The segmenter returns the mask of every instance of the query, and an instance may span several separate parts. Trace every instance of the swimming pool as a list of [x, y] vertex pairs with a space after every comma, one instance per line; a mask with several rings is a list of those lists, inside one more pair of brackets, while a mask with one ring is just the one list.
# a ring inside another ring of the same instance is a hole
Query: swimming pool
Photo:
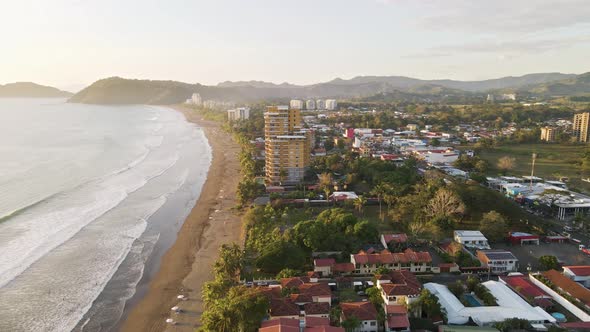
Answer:
[[470, 294], [464, 294], [464, 297], [471, 307], [479, 307], [483, 305], [479, 302], [479, 301], [474, 295]]

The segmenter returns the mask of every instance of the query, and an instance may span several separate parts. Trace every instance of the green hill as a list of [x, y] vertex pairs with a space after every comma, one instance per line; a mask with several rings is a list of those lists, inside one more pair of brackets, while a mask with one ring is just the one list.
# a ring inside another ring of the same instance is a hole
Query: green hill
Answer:
[[60, 90], [56, 88], [37, 84], [29, 82], [18, 82], [4, 85], [0, 85], [0, 97], [11, 98], [47, 98], [68, 97], [72, 95], [72, 93]]

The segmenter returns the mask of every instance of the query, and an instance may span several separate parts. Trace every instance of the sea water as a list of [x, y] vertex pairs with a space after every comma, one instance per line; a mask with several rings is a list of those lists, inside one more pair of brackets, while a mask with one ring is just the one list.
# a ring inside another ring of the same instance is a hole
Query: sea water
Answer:
[[126, 302], [133, 297], [140, 282], [149, 278], [144, 272], [147, 265], [154, 272], [163, 254], [173, 242], [182, 223], [197, 200], [211, 161], [210, 148], [201, 129], [185, 120], [182, 114], [164, 107], [146, 106], [107, 106], [71, 104], [62, 99], [0, 99], [0, 331], [109, 331], [116, 325], [126, 307]]

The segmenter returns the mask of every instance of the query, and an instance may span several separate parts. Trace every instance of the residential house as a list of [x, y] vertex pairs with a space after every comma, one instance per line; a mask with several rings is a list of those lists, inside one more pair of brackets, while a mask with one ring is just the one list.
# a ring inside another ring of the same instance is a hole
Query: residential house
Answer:
[[422, 289], [422, 286], [414, 274], [406, 270], [400, 271], [391, 271], [390, 274], [378, 276], [377, 281], [377, 288], [381, 290], [381, 295], [386, 305], [394, 305], [398, 304], [403, 305], [408, 305], [414, 302], [419, 296]]
[[563, 266], [563, 271], [564, 275], [573, 280], [584, 285], [586, 287], [590, 287], [590, 266]]
[[454, 230], [454, 240], [459, 243], [468, 248], [485, 249], [490, 249], [489, 245], [488, 240], [480, 231], [466, 230]]
[[410, 331], [410, 325], [409, 321], [408, 314], [406, 307], [402, 305], [385, 305], [385, 313], [386, 317], [385, 324], [385, 332], [402, 331]]
[[341, 303], [341, 322], [353, 317], [360, 320], [360, 327], [356, 328], [353, 332], [377, 332], [378, 328], [377, 311], [374, 305], [370, 302], [366, 301], [367, 302], [357, 302]]
[[398, 234], [381, 234], [380, 237], [380, 241], [384, 248], [389, 248], [390, 245], [405, 244], [408, 240], [408, 236], [404, 233], [400, 233]]
[[362, 275], [372, 274], [380, 267], [384, 267], [393, 270], [407, 270], [411, 272], [431, 272], [432, 264], [432, 258], [428, 252], [415, 252], [411, 249], [407, 249], [401, 253], [393, 253], [386, 249], [378, 253], [369, 253], [361, 250], [358, 254], [351, 254], [351, 262], [355, 267], [354, 274], [364, 274]]
[[487, 267], [491, 273], [498, 274], [509, 272], [513, 272], [518, 270], [518, 259], [510, 251], [502, 250], [479, 250], [476, 252], [478, 258], [483, 266]]

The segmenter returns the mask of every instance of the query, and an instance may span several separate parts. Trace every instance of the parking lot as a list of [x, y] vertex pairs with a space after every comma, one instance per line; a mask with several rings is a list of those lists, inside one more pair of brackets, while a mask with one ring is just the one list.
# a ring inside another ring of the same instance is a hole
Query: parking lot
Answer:
[[539, 268], [538, 260], [540, 256], [549, 255], [556, 256], [559, 262], [560, 262], [564, 265], [590, 265], [590, 257], [578, 250], [578, 244], [566, 243], [561, 244], [555, 243], [550, 243], [550, 244], [541, 242], [541, 245], [517, 245], [513, 246], [504, 244], [504, 245], [499, 244], [493, 245], [493, 249], [504, 249], [512, 252], [519, 260], [520, 271], [524, 273], [527, 272], [527, 267], [529, 263], [533, 271], [537, 271]]

